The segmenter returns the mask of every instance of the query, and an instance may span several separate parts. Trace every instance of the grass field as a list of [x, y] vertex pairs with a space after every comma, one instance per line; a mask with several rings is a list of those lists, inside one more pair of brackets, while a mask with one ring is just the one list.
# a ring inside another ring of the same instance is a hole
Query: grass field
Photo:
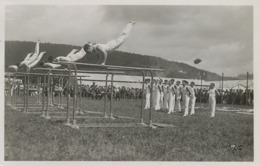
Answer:
[[[6, 106], [5, 113], [5, 160], [12, 161], [44, 161], [48, 160], [53, 161], [143, 161], [254, 161], [253, 147], [254, 143], [253, 135], [253, 115], [238, 114], [235, 112], [216, 111], [216, 118], [209, 118], [210, 114], [208, 108], [204, 107], [196, 109], [196, 115], [192, 116], [184, 117], [182, 113], [175, 113], [171, 115], [167, 115], [165, 111], [153, 111], [153, 122], [165, 123], [174, 125], [176, 127], [169, 127], [153, 129], [149, 128], [81, 128], [77, 130], [63, 125], [65, 121], [64, 119], [54, 120], [56, 119], [47, 120], [42, 118], [36, 114], [27, 114], [17, 111], [12, 110]], [[116, 123], [139, 122], [140, 112], [140, 100], [122, 100], [114, 102], [114, 113], [118, 115], [130, 116], [136, 118], [136, 120], [131, 120], [118, 119], [114, 120], [106, 119], [81, 119], [76, 122], [81, 123], [104, 123], [111, 122]], [[95, 111], [103, 111], [103, 101], [95, 101], [83, 99], [84, 110]], [[144, 110], [144, 121], [148, 123], [148, 110]]]

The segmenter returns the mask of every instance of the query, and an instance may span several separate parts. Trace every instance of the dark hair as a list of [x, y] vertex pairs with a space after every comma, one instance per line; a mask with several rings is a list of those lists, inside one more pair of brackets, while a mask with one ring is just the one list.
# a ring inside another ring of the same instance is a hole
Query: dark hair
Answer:
[[38, 64], [42, 67], [43, 67], [45, 62], [43, 61]]
[[88, 48], [92, 47], [91, 46], [90, 44], [85, 44], [83, 47], [84, 51], [87, 52]]
[[53, 61], [53, 57], [51, 55], [48, 57], [48, 61], [51, 62]]

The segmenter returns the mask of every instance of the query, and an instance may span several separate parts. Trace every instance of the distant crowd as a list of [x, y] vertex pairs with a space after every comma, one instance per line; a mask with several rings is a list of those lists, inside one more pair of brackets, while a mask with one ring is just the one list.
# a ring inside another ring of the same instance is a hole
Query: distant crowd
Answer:
[[[241, 89], [227, 89], [222, 91], [221, 89], [217, 89], [219, 93], [223, 95], [223, 104], [246, 105], [253, 105], [254, 97], [254, 90], [248, 90], [247, 102], [246, 99], [246, 91]], [[104, 86], [96, 85], [94, 81], [92, 85], [86, 84], [80, 86], [78, 92], [78, 97], [80, 94], [84, 97], [89, 98], [93, 100], [101, 100], [105, 95], [106, 90]], [[118, 87], [114, 86], [113, 91], [113, 97], [115, 100], [128, 99], [142, 99], [142, 89], [140, 88], [124, 87], [126, 86]], [[209, 88], [205, 88], [201, 89], [202, 87], [194, 85], [196, 92], [195, 94], [196, 98], [196, 102], [208, 103], [209, 98], [209, 94], [207, 92]], [[58, 96], [60, 92], [64, 95], [68, 94], [68, 90], [65, 86], [61, 88], [57, 83], [52, 86], [53, 96]], [[42, 94], [42, 89], [39, 85], [39, 93], [38, 91], [38, 85], [32, 83], [29, 85], [30, 91], [30, 96], [34, 96], [38, 94]], [[12, 85], [12, 89], [18, 88], [19, 95], [23, 95], [23, 84], [19, 84], [14, 87]], [[216, 103], [220, 104], [222, 99], [221, 95], [216, 95]], [[110, 98], [111, 91], [111, 87], [109, 84], [107, 92], [108, 94], [108, 98]], [[150, 82], [146, 81], [146, 85], [145, 92], [146, 94], [149, 89], [147, 88]], [[69, 93], [73, 96], [73, 90]], [[157, 83], [162, 85], [166, 83], [160, 82], [162, 83]], [[181, 88], [184, 85], [180, 85]], [[181, 101], [184, 99], [181, 97]]]
[[[248, 95], [246, 98], [246, 90], [238, 89], [227, 89], [222, 91], [222, 89], [217, 89], [223, 96], [223, 104], [227, 104], [242, 105], [253, 105], [254, 97], [254, 91], [252, 90], [248, 90]], [[198, 89], [198, 95], [196, 101], [197, 102], [207, 103], [208, 101], [208, 94], [205, 92], [207, 92], [207, 88], [200, 89], [198, 86], [197, 91]], [[216, 97], [216, 101], [219, 105], [220, 104], [222, 99], [221, 100], [221, 95], [220, 95]], [[246, 100], [247, 97], [247, 102]]]

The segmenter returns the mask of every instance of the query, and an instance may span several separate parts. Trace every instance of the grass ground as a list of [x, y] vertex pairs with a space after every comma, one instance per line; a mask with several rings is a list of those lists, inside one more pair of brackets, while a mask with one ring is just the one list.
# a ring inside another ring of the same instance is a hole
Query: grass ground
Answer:
[[[192, 116], [183, 117], [181, 113], [175, 113], [171, 115], [167, 115], [165, 111], [153, 111], [153, 122], [172, 124], [176, 127], [150, 129], [152, 128], [81, 128], [77, 130], [63, 125], [66, 120], [46, 120], [34, 114], [25, 114], [21, 112], [12, 110], [6, 106], [5, 113], [5, 160], [14, 161], [20, 160], [33, 161], [44, 161], [48, 160], [55, 161], [120, 161], [218, 161], [254, 161], [253, 146], [253, 115], [238, 114], [234, 112], [230, 112], [216, 111], [216, 118], [210, 118], [209, 110], [205, 107], [196, 110], [196, 115]], [[85, 123], [100, 122], [98, 123], [113, 122], [115, 123], [132, 121], [139, 122], [140, 112], [140, 100], [122, 100], [114, 102], [114, 113], [118, 115], [130, 116], [138, 119], [136, 120], [110, 120], [94, 119], [85, 121], [84, 119], [78, 120], [78, 123]], [[103, 111], [103, 101], [94, 101], [84, 99], [83, 104], [84, 110], [95, 111]], [[144, 110], [144, 121], [148, 123], [148, 110]]]

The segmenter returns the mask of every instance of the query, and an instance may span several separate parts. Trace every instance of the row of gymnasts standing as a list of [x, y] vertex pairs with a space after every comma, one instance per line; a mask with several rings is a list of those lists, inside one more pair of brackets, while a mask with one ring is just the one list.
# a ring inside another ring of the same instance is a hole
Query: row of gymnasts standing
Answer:
[[[184, 115], [182, 116], [194, 115], [195, 113], [195, 104], [197, 93], [194, 82], [190, 82], [190, 84], [185, 80], [182, 81], [182, 85], [180, 85], [180, 81], [176, 81], [176, 84], [174, 79], [166, 80], [158, 79], [160, 80], [154, 80], [153, 86], [151, 86], [150, 79], [146, 79], [145, 85], [146, 99], [145, 109], [149, 109], [151, 104], [152, 104], [152, 108], [156, 110], [168, 110], [168, 114], [171, 114], [175, 112], [181, 112], [181, 99], [182, 101], [182, 105], [184, 109]], [[211, 118], [215, 116], [216, 98], [216, 94], [219, 95], [219, 92], [215, 89], [215, 85], [212, 83], [209, 88], [208, 92], [209, 96], [209, 102], [211, 114]], [[153, 94], [152, 99], [151, 96], [151, 91]]]

